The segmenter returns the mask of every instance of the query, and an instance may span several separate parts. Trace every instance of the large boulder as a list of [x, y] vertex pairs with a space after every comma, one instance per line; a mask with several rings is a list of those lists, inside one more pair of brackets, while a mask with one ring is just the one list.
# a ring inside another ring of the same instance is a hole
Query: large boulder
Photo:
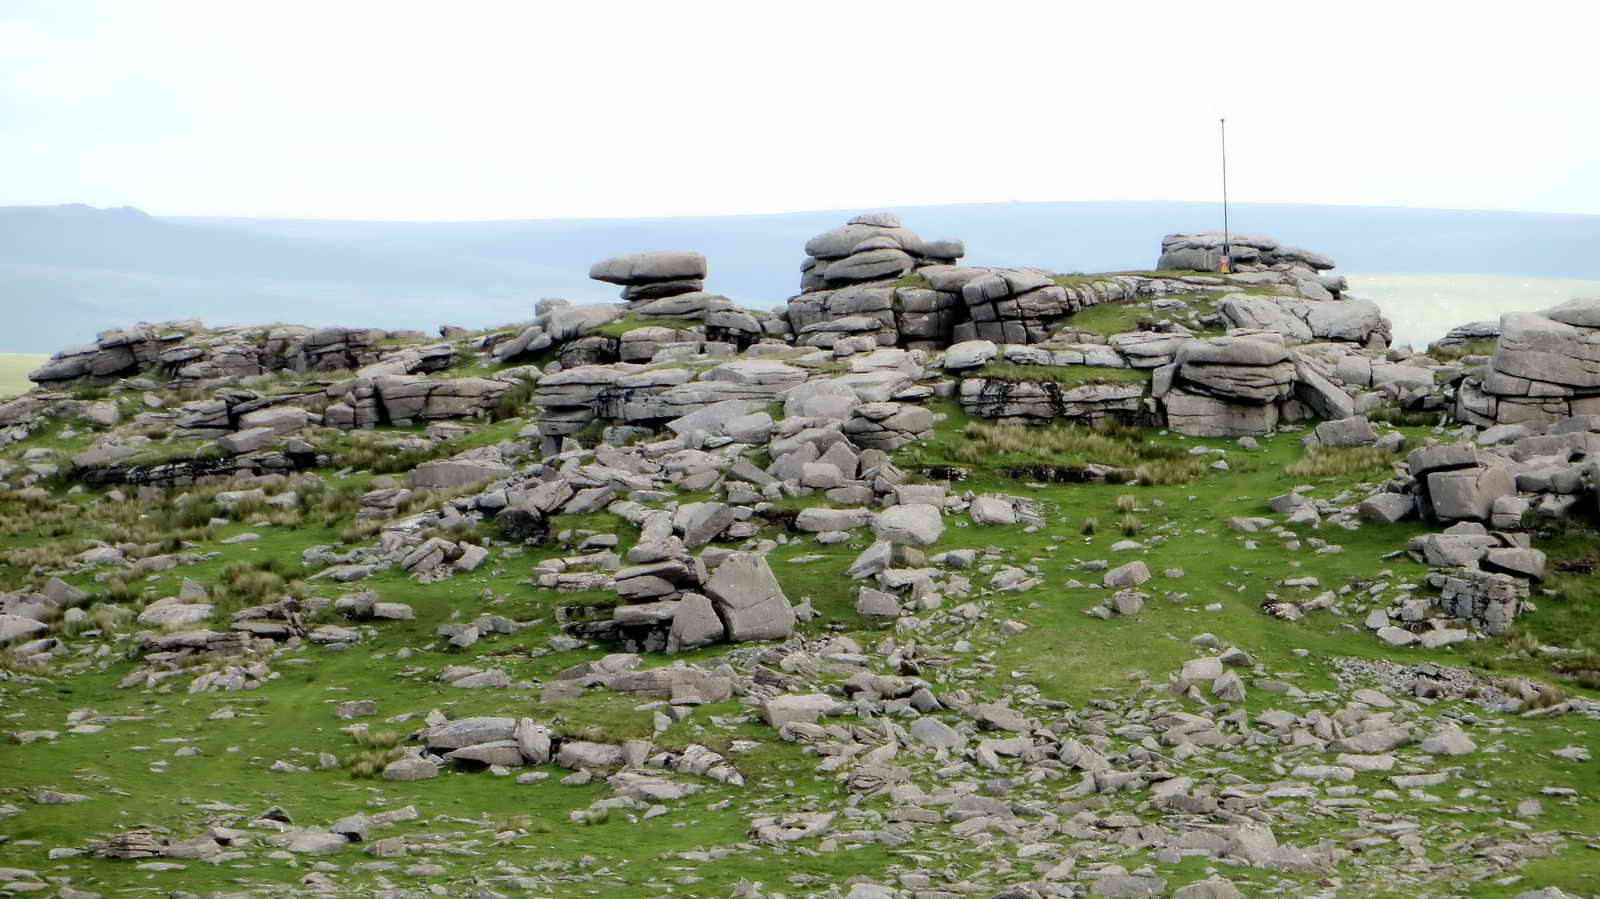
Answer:
[[898, 544], [905, 544], [917, 546], [927, 546], [935, 544], [943, 534], [944, 528], [939, 508], [931, 504], [915, 503], [892, 506], [877, 517], [874, 527], [879, 538]]
[[726, 626], [727, 638], [734, 642], [787, 639], [793, 632], [796, 620], [795, 613], [764, 556], [753, 553], [737, 552], [728, 555], [703, 587]]
[[1359, 415], [1348, 418], [1320, 423], [1314, 430], [1314, 436], [1317, 442], [1326, 447], [1352, 447], [1372, 444], [1377, 440], [1377, 436], [1366, 416]]
[[1490, 517], [1495, 500], [1505, 496], [1513, 496], [1517, 493], [1515, 477], [1503, 466], [1486, 467], [1433, 472], [1427, 475], [1426, 484], [1428, 501], [1434, 518], [1440, 521], [1485, 521]]

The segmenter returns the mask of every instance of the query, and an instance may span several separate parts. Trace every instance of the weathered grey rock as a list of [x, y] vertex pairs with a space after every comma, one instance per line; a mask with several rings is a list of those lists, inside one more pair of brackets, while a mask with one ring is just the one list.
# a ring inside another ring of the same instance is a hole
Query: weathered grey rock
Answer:
[[1243, 899], [1244, 894], [1230, 881], [1218, 875], [1214, 875], [1206, 880], [1195, 882], [1176, 889], [1172, 894], [1172, 899]]
[[511, 473], [511, 468], [498, 460], [484, 459], [447, 459], [423, 463], [411, 472], [411, 487], [416, 488], [430, 488], [451, 489], [470, 486], [505, 477]]
[[719, 566], [703, 588], [726, 626], [728, 639], [734, 642], [786, 639], [794, 632], [795, 614], [764, 557], [751, 553], [737, 552], [729, 555]]
[[935, 717], [925, 716], [914, 721], [908, 730], [913, 740], [935, 749], [959, 750], [967, 745], [968, 738], [951, 726]]
[[790, 694], [781, 695], [767, 701], [762, 707], [763, 717], [771, 727], [778, 729], [791, 722], [815, 724], [819, 717], [829, 713], [835, 706], [835, 700], [826, 694], [816, 693], [800, 695]]
[[422, 733], [423, 743], [433, 749], [453, 750], [475, 745], [492, 743], [514, 739], [518, 721], [513, 717], [481, 716], [458, 719], [428, 729]]
[[859, 591], [855, 605], [856, 611], [860, 614], [867, 617], [891, 618], [898, 617], [901, 613], [901, 608], [899, 602], [894, 595], [868, 587], [862, 587]]
[[990, 494], [974, 497], [968, 512], [976, 523], [989, 525], [1015, 525], [1018, 520], [1015, 508], [1009, 500]]
[[1166, 892], [1167, 882], [1164, 878], [1123, 873], [1111, 873], [1103, 875], [1096, 879], [1090, 889], [1090, 894], [1107, 899], [1144, 899], [1161, 896]]
[[887, 569], [891, 562], [893, 554], [893, 546], [888, 540], [880, 540], [875, 542], [860, 554], [847, 571], [847, 576], [853, 580], [857, 580], [875, 575]]
[[1358, 513], [1365, 520], [1393, 523], [1412, 516], [1416, 510], [1415, 498], [1409, 495], [1394, 493], [1379, 493], [1365, 499], [1359, 506]]
[[1376, 441], [1377, 436], [1365, 415], [1360, 415], [1340, 420], [1323, 422], [1315, 428], [1314, 434], [1318, 442], [1325, 446], [1334, 447], [1352, 447], [1370, 444]]
[[1141, 560], [1135, 560], [1107, 571], [1103, 578], [1104, 587], [1113, 588], [1136, 587], [1151, 579], [1151, 574], [1145, 562]]
[[681, 531], [685, 547], [695, 549], [715, 539], [737, 519], [737, 512], [729, 504], [714, 502], [687, 503], [675, 511], [673, 517], [674, 528]]
[[1437, 730], [1422, 741], [1420, 748], [1423, 752], [1436, 755], [1464, 755], [1476, 750], [1476, 745], [1458, 726], [1452, 723], [1441, 725]]
[[954, 344], [946, 351], [943, 366], [946, 371], [956, 371], [977, 368], [994, 360], [998, 354], [998, 349], [993, 342], [986, 340], [971, 340]]
[[939, 507], [924, 503], [912, 503], [893, 506], [878, 515], [873, 527], [879, 538], [901, 545], [930, 546], [938, 542], [944, 531], [944, 525]]
[[524, 758], [519, 743], [513, 739], [506, 739], [492, 742], [472, 745], [453, 750], [444, 755], [449, 760], [487, 766], [492, 765], [500, 765], [508, 767], [518, 767], [524, 764]]
[[705, 596], [697, 593], [686, 593], [678, 603], [673, 616], [667, 644], [667, 652], [681, 652], [718, 642], [726, 636], [726, 629], [711, 600]]
[[1543, 580], [1546, 563], [1545, 553], [1539, 549], [1512, 547], [1498, 547], [1487, 550], [1480, 563], [1485, 570], [1506, 573], [1524, 577], [1537, 582]]
[[660, 250], [634, 253], [610, 257], [594, 264], [588, 276], [593, 279], [624, 286], [680, 280], [697, 280], [706, 278], [707, 268], [705, 257], [699, 253], [685, 250]]
[[1493, 466], [1485, 468], [1430, 472], [1426, 479], [1429, 503], [1435, 519], [1442, 521], [1484, 521], [1490, 517], [1494, 500], [1517, 493], [1515, 479], [1505, 467]]
[[819, 533], [851, 530], [872, 525], [877, 514], [868, 509], [837, 509], [821, 507], [807, 507], [797, 515], [794, 525], [796, 530], [808, 533]]
[[0, 614], [0, 647], [36, 637], [49, 632], [49, 625], [36, 619], [14, 614]]
[[172, 629], [180, 628], [209, 621], [214, 614], [214, 607], [208, 603], [188, 603], [159, 601], [147, 607], [139, 614], [137, 621], [141, 624]]
[[583, 770], [597, 768], [612, 768], [621, 767], [625, 761], [623, 748], [617, 745], [587, 741], [577, 741], [569, 740], [562, 743], [553, 761], [559, 766], [571, 770]]
[[437, 763], [427, 759], [406, 757], [387, 764], [382, 773], [382, 777], [387, 780], [400, 781], [411, 781], [431, 778], [437, 776], [439, 772]]

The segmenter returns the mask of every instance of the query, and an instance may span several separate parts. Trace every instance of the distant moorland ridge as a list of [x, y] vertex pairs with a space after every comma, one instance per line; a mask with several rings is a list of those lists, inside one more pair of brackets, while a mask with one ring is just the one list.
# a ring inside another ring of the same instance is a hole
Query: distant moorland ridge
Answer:
[[[750, 307], [776, 307], [795, 291], [796, 246], [841, 218], [837, 211], [734, 216], [637, 219], [541, 219], [483, 222], [387, 222], [155, 217], [136, 210], [73, 206], [0, 208], [0, 292], [27, 313], [25, 326], [0, 333], [0, 351], [41, 352], [91, 340], [97, 331], [139, 321], [195, 316], [217, 324], [274, 320], [429, 329], [446, 322], [472, 327], [525, 318], [538, 298], [558, 295], [580, 302], [605, 298], [586, 273], [591, 260], [620, 249], [691, 248], [706, 254], [720, 292]], [[1335, 255], [1346, 271], [1504, 274], [1558, 278], [1600, 278], [1600, 216], [1274, 204], [1236, 204], [1231, 221], [1240, 231], [1278, 234]], [[1147, 202], [1143, 203], [1006, 203], [915, 207], [915, 218], [927, 232], [964, 238], [970, 265], [1046, 265], [1062, 273], [1149, 268], [1151, 234], [1216, 227], [1217, 206], [1209, 203]]]

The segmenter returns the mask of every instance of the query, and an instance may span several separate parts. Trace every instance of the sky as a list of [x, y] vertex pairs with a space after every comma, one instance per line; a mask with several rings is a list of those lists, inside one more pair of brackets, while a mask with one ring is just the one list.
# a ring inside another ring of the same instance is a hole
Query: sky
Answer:
[[1071, 200], [1211, 200], [1219, 194], [1218, 117], [1227, 116], [1232, 200], [1600, 214], [1600, 80], [1592, 60], [1600, 3], [1531, 1], [1510, 8], [1455, 2], [1293, 2], [1280, 4], [964, 2], [492, 2], [151, 0], [0, 0], [0, 205], [133, 205], [153, 214], [428, 220], [705, 215], [972, 202]]

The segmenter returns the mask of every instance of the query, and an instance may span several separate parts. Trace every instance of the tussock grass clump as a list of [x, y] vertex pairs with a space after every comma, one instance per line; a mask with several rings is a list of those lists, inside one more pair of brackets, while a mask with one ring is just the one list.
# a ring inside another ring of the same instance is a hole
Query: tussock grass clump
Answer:
[[1395, 454], [1376, 447], [1330, 447], [1311, 446], [1302, 458], [1284, 467], [1285, 473], [1295, 477], [1340, 477], [1358, 475], [1387, 470], [1395, 458]]
[[1483, 338], [1453, 346], [1430, 348], [1427, 354], [1440, 361], [1454, 361], [1469, 356], [1486, 356], [1491, 355], [1497, 350], [1498, 340], [1494, 338]]
[[352, 731], [351, 737], [358, 746], [368, 749], [389, 749], [399, 745], [403, 738], [402, 734], [393, 730], [373, 730], [369, 728], [363, 728]]
[[121, 633], [130, 630], [136, 617], [132, 608], [104, 603], [95, 603], [89, 610], [89, 619], [93, 624], [94, 628], [106, 634]]
[[1540, 684], [1537, 688], [1537, 693], [1523, 702], [1521, 708], [1523, 712], [1556, 706], [1572, 698], [1565, 691], [1553, 686]]
[[212, 590], [213, 600], [221, 606], [223, 611], [234, 611], [240, 608], [272, 602], [284, 595], [303, 597], [306, 592], [305, 582], [301, 579], [304, 573], [298, 566], [290, 566], [276, 559], [265, 559], [253, 564], [240, 562], [233, 563], [224, 568], [216, 586]]
[[1142, 523], [1138, 517], [1130, 514], [1122, 516], [1118, 522], [1118, 527], [1120, 532], [1123, 536], [1130, 537], [1136, 536], [1142, 528]]
[[520, 381], [498, 398], [495, 405], [490, 411], [490, 421], [497, 422], [521, 416], [524, 410], [532, 400], [536, 387], [534, 383], [527, 381]]
[[439, 458], [447, 452], [448, 446], [442, 443], [424, 448], [396, 449], [390, 442], [372, 434], [359, 432], [351, 435], [349, 445], [327, 448], [341, 466], [383, 474], [406, 472], [425, 462]]
[[105, 597], [108, 602], [117, 603], [129, 603], [135, 600], [137, 595], [124, 577], [115, 574], [105, 582]]
[[[1008, 463], [1033, 462], [1063, 466], [1097, 464], [1120, 468], [1120, 478], [1107, 477], [1120, 483], [1138, 475], [1141, 483], [1177, 484], [1191, 480], [1205, 473], [1205, 462], [1189, 457], [1181, 448], [1151, 443], [1142, 429], [1109, 419], [1097, 426], [1055, 425], [1032, 427], [1018, 424], [971, 422], [962, 432], [962, 440], [952, 451], [953, 458], [965, 464], [981, 466], [1003, 466]], [[1151, 481], [1137, 474], [1140, 466], [1146, 466]]]
[[24, 675], [36, 677], [43, 677], [48, 675], [50, 670], [47, 662], [39, 657], [18, 655], [13, 649], [0, 650], [0, 670], [16, 675]]
[[1142, 464], [1133, 469], [1133, 477], [1141, 486], [1167, 486], [1188, 483], [1203, 475], [1207, 469], [1207, 465], [1203, 460], [1188, 456], [1180, 458]]
[[1133, 494], [1120, 494], [1116, 500], [1116, 507], [1118, 511], [1125, 513], [1130, 513], [1135, 511], [1138, 507], [1138, 500]]
[[71, 557], [81, 550], [79, 543], [72, 541], [53, 541], [49, 542], [10, 550], [0, 555], [0, 562], [19, 569], [30, 570], [37, 568], [55, 568], [63, 566]]
[[1099, 523], [1096, 517], [1091, 516], [1085, 518], [1080, 529], [1082, 534], [1092, 536], [1098, 531]]
[[[341, 530], [339, 536], [342, 543], [349, 544], [364, 543], [376, 535], [382, 530], [383, 522], [369, 519], [356, 521]], [[338, 522], [336, 518], [333, 522], [328, 522], [329, 527]]]
[[349, 771], [352, 779], [370, 779], [379, 775], [388, 765], [404, 756], [406, 752], [400, 748], [390, 748], [388, 749], [371, 749], [352, 753], [343, 760], [344, 767]]

